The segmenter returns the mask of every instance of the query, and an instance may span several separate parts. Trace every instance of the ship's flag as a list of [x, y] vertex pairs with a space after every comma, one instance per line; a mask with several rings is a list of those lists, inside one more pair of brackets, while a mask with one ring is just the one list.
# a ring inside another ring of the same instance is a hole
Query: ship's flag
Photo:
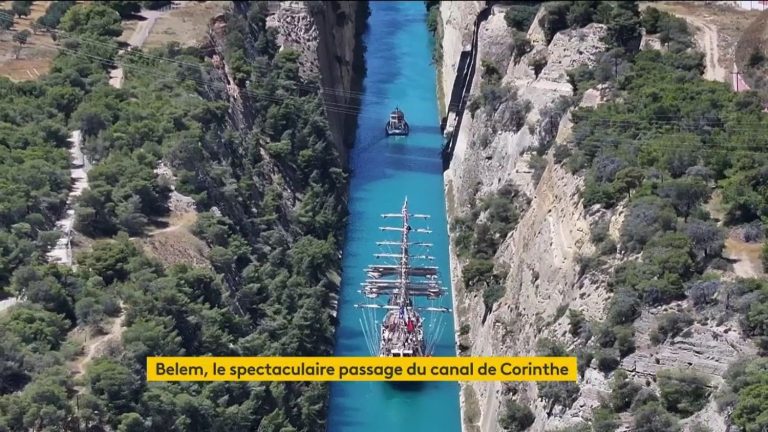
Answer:
[[399, 319], [404, 319], [404, 308], [405, 307], [401, 306], [399, 312]]

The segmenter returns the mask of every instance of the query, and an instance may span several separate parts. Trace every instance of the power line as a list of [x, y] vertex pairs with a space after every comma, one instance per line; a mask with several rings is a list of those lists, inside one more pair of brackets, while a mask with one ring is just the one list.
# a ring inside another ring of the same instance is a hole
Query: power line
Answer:
[[[768, 124], [760, 123], [751, 123], [760, 128], [734, 128], [723, 130], [723, 132], [738, 131], [754, 132], [754, 134], [740, 135], [741, 138], [758, 140], [767, 138], [762, 132], [768, 129]], [[596, 119], [588, 121], [599, 125], [615, 127], [645, 125], [648, 121], [627, 119], [623, 120]], [[364, 115], [360, 110], [345, 104], [331, 104], [326, 109], [336, 112], [379, 119], [377, 117]], [[652, 143], [660, 146], [659, 139], [670, 139], [669, 135], [665, 134], [656, 138], [636, 139], [612, 137], [619, 140], [629, 141], [635, 144], [644, 143]], [[254, 97], [256, 99], [264, 99], [275, 102], [283, 101], [282, 97], [259, 94], [255, 91], [247, 89], [240, 89], [240, 91]], [[108, 64], [116, 64], [111, 60], [61, 47], [62, 50], [77, 56], [96, 59]], [[675, 117], [680, 118], [680, 116], [659, 115], [658, 118], [666, 118], [666, 120], [654, 120], [654, 123], [681, 126], [681, 121], [671, 119]], [[225, 83], [209, 82], [201, 79], [185, 78], [204, 87], [209, 86], [228, 88]], [[682, 145], [698, 147], [699, 151], [714, 151], [714, 149], [707, 149], [698, 143], [670, 143], [678, 147]], [[139, 66], [127, 64], [122, 67], [146, 73], [146, 69]], [[755, 145], [746, 145], [730, 144], [727, 149], [752, 148]], [[157, 73], [150, 74], [161, 78], [178, 79], [169, 75]], [[720, 123], [718, 120], [712, 123]]]
[[[768, 129], [768, 123], [758, 122], [736, 122], [738, 127], [732, 127], [727, 124], [727, 119], [702, 120], [679, 115], [650, 115], [640, 119], [591, 119], [585, 120], [588, 124], [618, 127], [645, 126], [649, 124], [666, 125], [677, 125], [680, 132], [684, 132], [683, 123], [690, 122], [691, 129], [710, 125], [719, 128], [714, 132], [735, 132], [740, 131], [757, 132], [753, 135], [740, 135], [741, 138], [764, 139], [767, 135], [762, 132]], [[193, 68], [208, 73], [222, 73], [217, 68], [204, 68], [202, 64], [195, 64], [162, 57], [145, 54], [137, 50], [129, 50], [128, 60], [133, 56], [159, 62], [164, 62]], [[379, 119], [379, 117], [363, 114], [362, 109], [356, 105], [324, 101], [325, 110], [339, 113]], [[57, 45], [50, 45], [38, 43], [43, 46], [57, 49], [77, 57], [96, 60], [106, 65], [118, 67], [117, 61], [70, 49]], [[280, 95], [272, 96], [249, 89], [237, 87], [238, 91], [254, 98], [277, 102], [285, 100]], [[128, 64], [122, 64], [123, 69], [133, 70], [150, 75], [168, 79], [179, 79], [167, 74], [152, 72], [151, 67], [144, 68], [138, 65]], [[186, 77], [185, 80], [197, 83], [203, 87], [216, 87], [228, 90], [230, 86], [224, 83]], [[78, 40], [100, 46], [115, 48], [115, 45], [86, 38], [74, 38]], [[658, 139], [628, 139], [634, 143], [653, 143], [659, 146]], [[730, 144], [728, 149], [753, 148], [753, 145], [742, 145]], [[716, 151], [716, 149], [707, 149], [697, 143], [684, 144], [698, 146], [700, 151]], [[306, 85], [303, 87], [318, 92], [318, 87]], [[293, 85], [297, 87], [296, 83], [282, 82], [278, 85]], [[622, 115], [634, 115], [630, 113], [612, 113]], [[627, 139], [620, 137], [612, 137], [616, 139]], [[758, 127], [743, 127], [745, 126], [760, 126]], [[678, 142], [674, 146], [681, 146]], [[1, 15], [9, 16], [0, 12]]]
[[[386, 97], [386, 96], [348, 90], [338, 89], [317, 85], [297, 83], [290, 83], [297, 88], [312, 91], [319, 91], [326, 94], [332, 94], [338, 96], [346, 96], [352, 98], [362, 99], [364, 97]], [[97, 46], [111, 48], [116, 48], [118, 44], [114, 44], [90, 38], [80, 35], [75, 35], [47, 26], [40, 26], [51, 33]], [[204, 69], [202, 64], [194, 64], [164, 57], [154, 56], [140, 51], [132, 47], [127, 49], [130, 55], [156, 61], [163, 61], [193, 67]], [[251, 64], [250, 66], [256, 73], [268, 73], [270, 68], [257, 64]], [[12, 15], [0, 12], [0, 21], [7, 21], [14, 22]], [[212, 65], [210, 69], [216, 69]]]
[[[691, 120], [680, 115], [653, 115], [650, 120], [636, 119], [624, 119], [620, 120], [608, 119], [590, 119], [586, 121], [592, 124], [610, 127], [645, 126], [650, 122], [655, 124], [682, 126], [683, 120]], [[378, 119], [378, 117], [363, 114], [361, 109], [348, 104], [325, 102], [327, 110], [340, 113]], [[66, 48], [42, 44], [45, 46], [57, 48], [78, 57], [94, 59], [108, 65], [117, 65], [116, 61]], [[751, 132], [761, 132], [768, 129], [768, 123], [754, 123], [748, 122], [738, 124], [742, 126], [761, 126], [755, 127], [725, 128], [720, 130], [724, 132], [746, 131]], [[179, 79], [166, 74], [153, 72], [152, 69], [130, 64], [122, 64], [123, 69], [133, 70], [162, 78], [173, 79]], [[271, 96], [249, 89], [238, 88], [239, 91], [256, 99], [262, 99], [275, 102], [284, 101], [281, 96]], [[204, 88], [208, 86], [223, 88], [225, 91], [229, 86], [223, 83], [188, 77], [184, 79], [199, 84]], [[766, 135], [756, 133], [752, 135], [740, 135], [744, 138], [764, 139]], [[696, 126], [701, 127], [710, 121], [694, 121]], [[720, 126], [723, 120], [712, 120], [711, 125]], [[644, 142], [649, 143], [655, 141], [649, 140], [643, 141], [636, 139], [632, 139], [635, 143]], [[181, 63], [193, 67], [197, 67], [192, 63]], [[157, 57], [157, 61], [164, 61], [167, 59]], [[618, 139], [626, 139], [619, 137], [614, 137]], [[684, 132], [681, 127], [679, 132]]]
[[[632, 145], [649, 145], [649, 148], [660, 147], [663, 149], [683, 149], [691, 151], [692, 154], [700, 153], [707, 154], [731, 153], [736, 152], [750, 154], [755, 154], [764, 155], [768, 153], [768, 144], [762, 146], [758, 145], [732, 144], [719, 144], [716, 146], [708, 147], [699, 143], [687, 143], [673, 142], [672, 137], [666, 137], [665, 142], [658, 140], [644, 138], [642, 139], [626, 139], [617, 144]], [[575, 143], [574, 147], [579, 150], [583, 150], [583, 145], [597, 144], [598, 146], [596, 154], [600, 154], [607, 146], [600, 146], [607, 142], [598, 138], [590, 137], [590, 139]], [[609, 148], [614, 146], [611, 144]]]
[[[301, 89], [330, 94], [360, 98], [364, 97], [375, 100], [377, 99], [367, 92], [356, 92], [291, 82], [282, 82], [281, 85], [286, 85]], [[183, 66], [199, 69], [203, 72], [221, 72], [214, 67], [207, 68], [202, 64], [195, 64], [173, 59], [146, 54], [136, 49], [130, 49], [127, 55], [154, 61], [172, 63]], [[358, 105], [326, 101], [325, 105], [330, 111], [353, 115], [361, 115], [361, 111]], [[115, 48], [116, 44], [108, 43], [80, 36], [70, 37], [76, 40], [103, 47]], [[83, 53], [80, 54], [116, 67], [120, 67], [116, 61]], [[258, 98], [263, 98], [274, 101], [282, 100], [282, 98], [270, 98], [261, 94], [256, 95], [252, 90], [237, 88], [242, 92]], [[688, 119], [683, 116], [659, 115], [652, 116], [654, 123], [661, 123], [660, 118], [667, 118]], [[257, 72], [261, 71], [268, 72], [270, 68], [257, 64], [250, 65]], [[56, 45], [40, 44], [44, 46], [64, 50], [76, 55], [75, 51]], [[46, 26], [42, 26], [51, 32], [64, 35], [68, 33]], [[0, 12], [0, 20], [13, 20], [11, 15]], [[640, 123], [648, 123], [643, 120], [630, 120], [621, 120], [626, 123], [633, 121]], [[138, 66], [131, 66], [127, 67], [123, 64], [123, 68], [140, 70]], [[613, 124], [618, 124], [616, 120], [612, 120]], [[696, 124], [701, 125], [700, 119]], [[714, 124], [720, 121], [713, 121]], [[593, 122], [596, 120], [588, 120]]]
[[[169, 79], [179, 79], [166, 74], [154, 72], [152, 68], [129, 64], [118, 65], [116, 61], [102, 57], [54, 45], [49, 45], [41, 43], [39, 45], [51, 48], [56, 48], [77, 57], [91, 59], [110, 66], [121, 67], [125, 70], [134, 70], [146, 75]], [[360, 109], [353, 105], [340, 103], [324, 102], [326, 110], [339, 113], [380, 119], [381, 118], [362, 114]], [[239, 93], [243, 93], [256, 99], [260, 99], [275, 102], [281, 102], [285, 98], [278, 96], [271, 96], [249, 89], [237, 87]], [[223, 83], [187, 77], [183, 80], [194, 82], [201, 85], [203, 89], [208, 86], [221, 88], [226, 91], [229, 87], [226, 83]], [[215, 72], [220, 73], [220, 71]]]

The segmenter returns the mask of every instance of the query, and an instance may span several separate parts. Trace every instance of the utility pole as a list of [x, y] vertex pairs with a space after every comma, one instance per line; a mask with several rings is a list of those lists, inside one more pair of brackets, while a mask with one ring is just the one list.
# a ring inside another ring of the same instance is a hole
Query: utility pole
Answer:
[[734, 75], [734, 87], [736, 92], [739, 92], [739, 80], [740, 72], [736, 71], [735, 71], [730, 74]]
[[559, 125], [556, 125], [555, 118], [554, 114], [551, 114], [549, 120], [552, 139], [553, 143], [557, 136], [557, 130]]
[[615, 77], [617, 80], [618, 76], [618, 58], [615, 54], [614, 57], [614, 69]]

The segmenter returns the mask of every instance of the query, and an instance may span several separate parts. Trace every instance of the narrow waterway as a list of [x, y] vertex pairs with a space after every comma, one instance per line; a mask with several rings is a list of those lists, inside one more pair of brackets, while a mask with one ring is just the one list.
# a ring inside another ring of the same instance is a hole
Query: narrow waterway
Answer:
[[[368, 31], [365, 36], [367, 73], [356, 141], [351, 155], [350, 216], [343, 256], [342, 292], [340, 301], [336, 348], [336, 356], [370, 356], [360, 324], [360, 311], [353, 306], [361, 302], [360, 285], [365, 279], [364, 267], [375, 262], [373, 255], [379, 251], [374, 242], [385, 239], [378, 227], [383, 225], [381, 213], [399, 212], [406, 195], [411, 213], [425, 213], [433, 215], [429, 224], [434, 233], [423, 239], [435, 244], [430, 251], [441, 270], [443, 286], [450, 287], [448, 241], [440, 150], [442, 142], [437, 109], [435, 71], [431, 63], [432, 41], [426, 26], [426, 9], [423, 2], [370, 2], [371, 12]], [[328, 432], [456, 432], [461, 430], [457, 383], [426, 383], [418, 388], [398, 389], [387, 383], [336, 383], [332, 385]], [[396, 105], [402, 109], [411, 127], [410, 136], [403, 138], [384, 137], [384, 127], [390, 112]], [[455, 356], [453, 316], [444, 314], [445, 327], [434, 351], [435, 356]], [[450, 307], [451, 299], [449, 295], [442, 304]]]

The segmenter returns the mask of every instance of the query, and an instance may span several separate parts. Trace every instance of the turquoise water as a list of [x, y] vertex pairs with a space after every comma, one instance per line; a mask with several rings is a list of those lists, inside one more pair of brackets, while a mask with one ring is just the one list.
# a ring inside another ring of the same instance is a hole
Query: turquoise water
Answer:
[[[381, 251], [374, 242], [393, 238], [377, 229], [385, 222], [380, 213], [398, 213], [407, 195], [411, 212], [432, 214], [429, 227], [434, 233], [416, 238], [435, 244], [430, 252], [436, 259], [444, 286], [450, 287], [448, 240], [440, 152], [442, 141], [437, 110], [435, 72], [431, 63], [432, 41], [426, 27], [426, 10], [423, 2], [372, 2], [368, 31], [365, 36], [367, 73], [356, 141], [350, 159], [352, 170], [349, 207], [350, 213], [343, 258], [342, 290], [340, 302], [336, 349], [336, 356], [370, 356], [360, 325], [360, 311], [353, 306], [363, 300], [358, 290], [365, 278], [364, 267], [375, 262], [373, 254]], [[332, 384], [328, 432], [420, 432], [425, 431], [456, 432], [461, 431], [457, 383], [426, 383], [418, 389], [395, 389], [389, 383], [353, 382]], [[409, 137], [384, 137], [384, 127], [390, 112], [397, 105], [403, 110], [411, 128]], [[434, 356], [455, 356], [453, 320], [452, 314], [444, 314], [445, 327], [435, 349]], [[450, 295], [441, 304], [450, 307]], [[415, 226], [424, 227], [420, 220]]]

